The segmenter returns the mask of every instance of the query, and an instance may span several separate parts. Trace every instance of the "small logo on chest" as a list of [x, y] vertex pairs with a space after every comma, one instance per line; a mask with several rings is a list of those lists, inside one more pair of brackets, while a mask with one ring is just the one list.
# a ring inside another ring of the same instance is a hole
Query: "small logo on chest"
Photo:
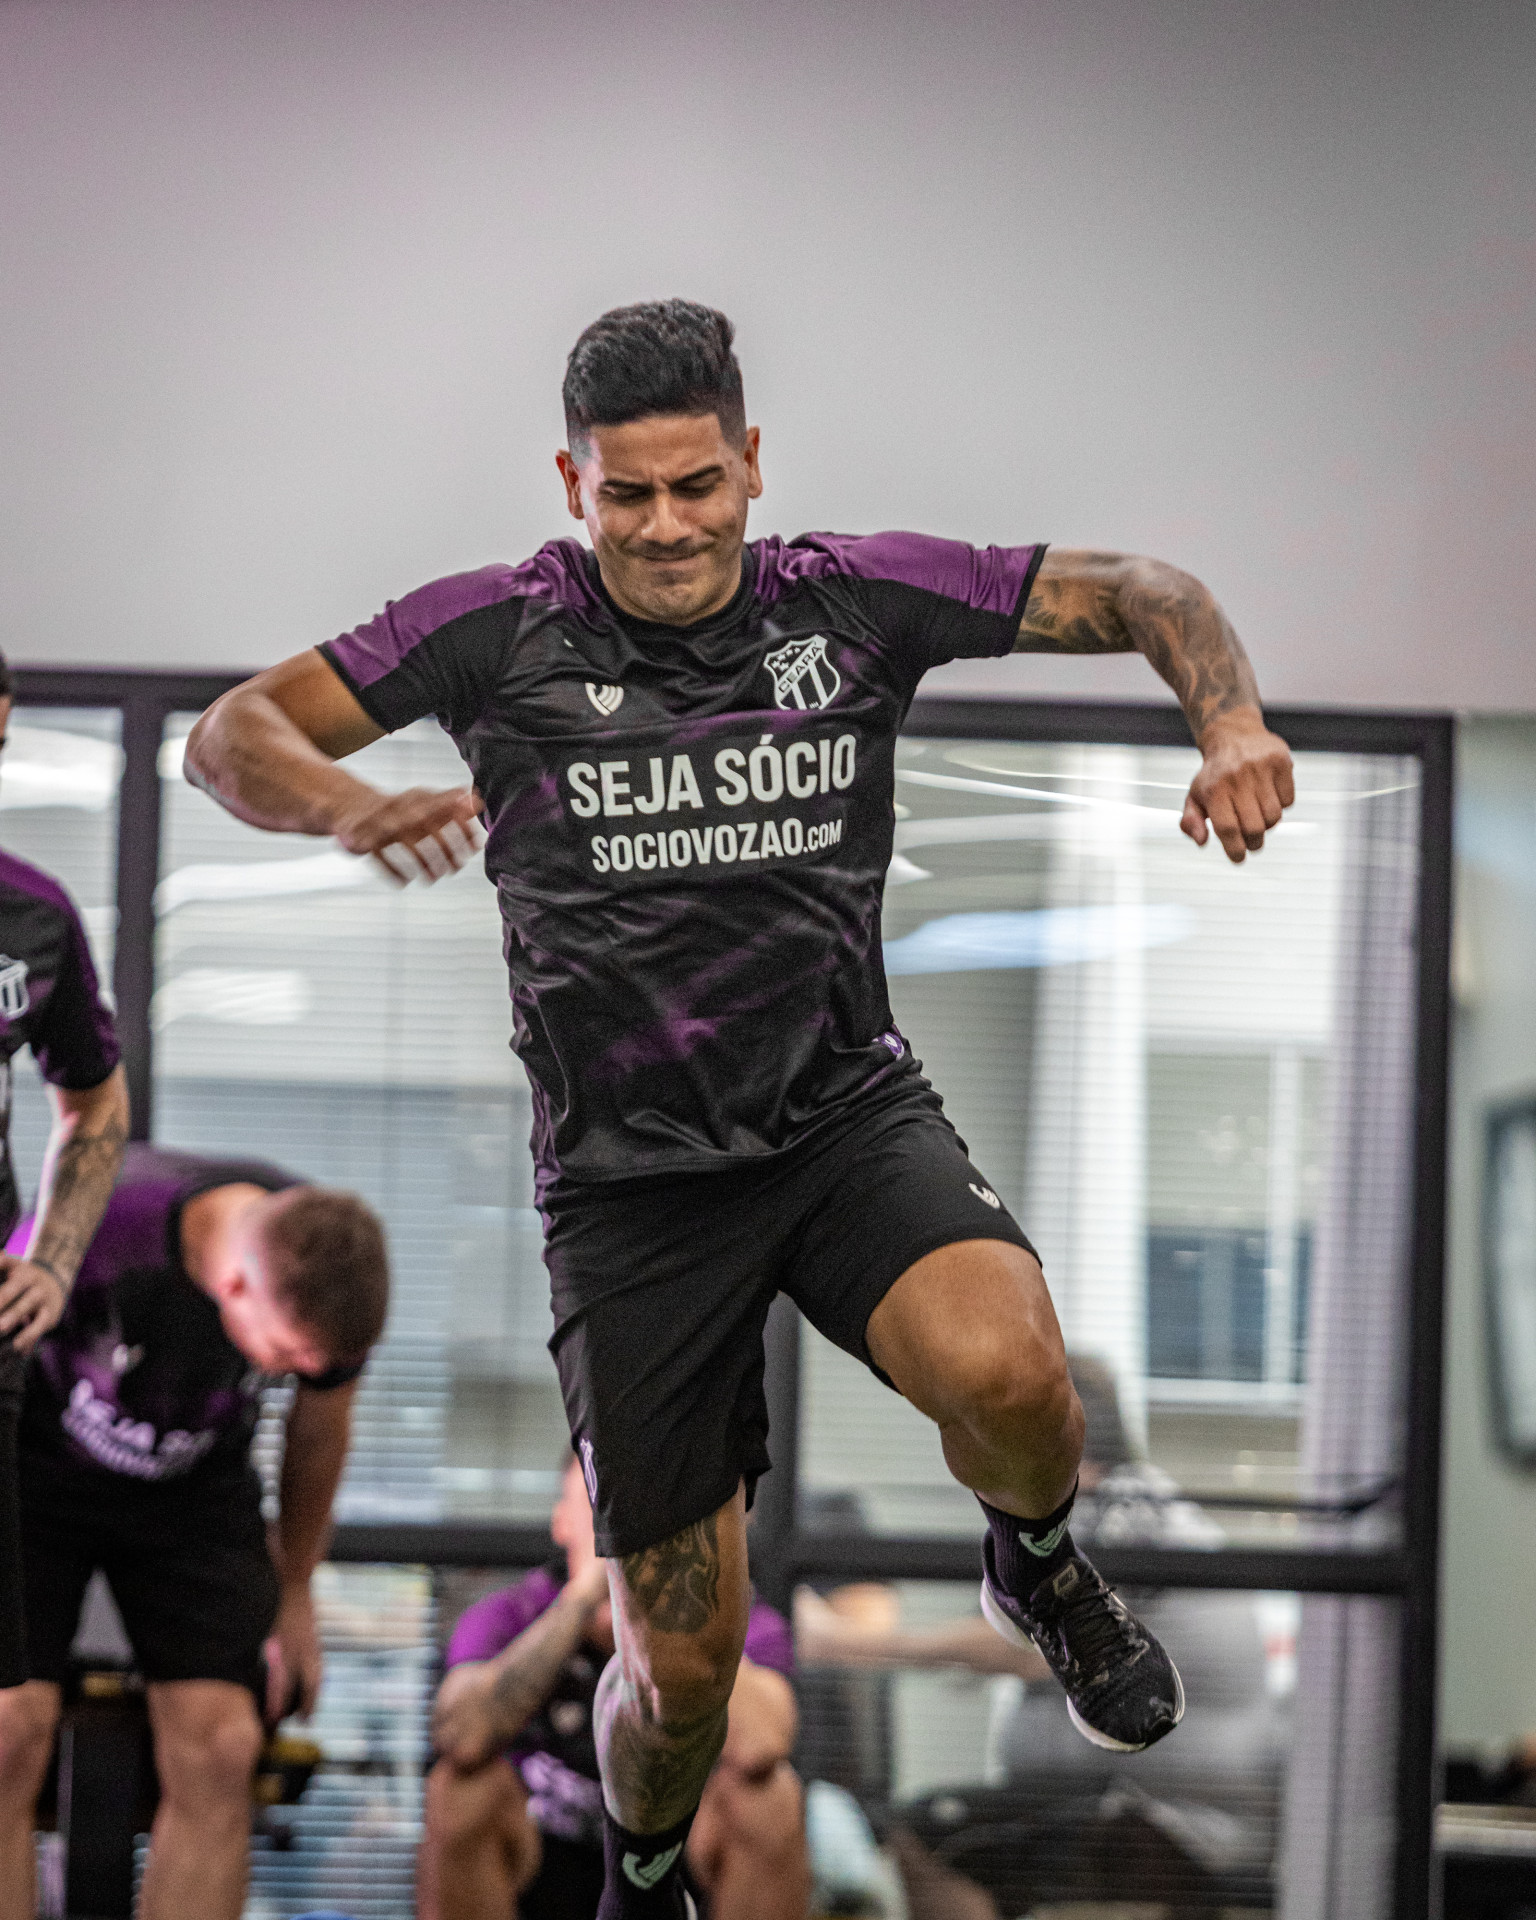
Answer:
[[764, 667], [773, 677], [776, 704], [781, 708], [805, 710], [826, 708], [835, 697], [842, 686], [840, 675], [827, 656], [828, 640], [818, 634], [792, 640], [764, 657]]
[[12, 959], [8, 956], [0, 955], [0, 1014], [12, 1021], [25, 1015], [29, 1009], [28, 968], [26, 961]]
[[585, 692], [594, 708], [606, 718], [617, 711], [624, 698], [624, 691], [621, 686], [613, 684], [585, 682]]

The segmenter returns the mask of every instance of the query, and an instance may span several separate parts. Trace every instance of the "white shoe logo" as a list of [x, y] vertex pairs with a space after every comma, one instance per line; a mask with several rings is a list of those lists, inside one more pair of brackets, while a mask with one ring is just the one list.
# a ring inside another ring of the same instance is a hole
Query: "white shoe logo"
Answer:
[[622, 1865], [625, 1876], [636, 1886], [646, 1891], [654, 1888], [674, 1863], [682, 1849], [681, 1841], [641, 1866], [639, 1855], [631, 1852], [624, 1855]]
[[975, 1196], [993, 1209], [998, 1209], [1002, 1206], [999, 1197], [988, 1187], [981, 1187], [973, 1183], [968, 1183], [969, 1189]]
[[1038, 1557], [1047, 1557], [1054, 1551], [1067, 1531], [1068, 1521], [1064, 1520], [1037, 1541], [1020, 1529], [1019, 1539], [1028, 1551]]
[[624, 689], [618, 685], [587, 682], [584, 687], [589, 700], [599, 713], [606, 717], [616, 712], [624, 697]]

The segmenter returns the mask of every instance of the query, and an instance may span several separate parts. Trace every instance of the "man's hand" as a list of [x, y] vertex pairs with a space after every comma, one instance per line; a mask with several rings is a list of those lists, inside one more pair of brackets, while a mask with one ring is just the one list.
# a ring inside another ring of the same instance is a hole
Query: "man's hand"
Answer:
[[459, 1771], [472, 1772], [487, 1762], [503, 1743], [499, 1733], [494, 1707], [495, 1662], [469, 1661], [453, 1666], [445, 1676], [435, 1700], [431, 1718], [431, 1745]]
[[1292, 758], [1284, 741], [1268, 730], [1257, 708], [1238, 708], [1211, 720], [1199, 738], [1203, 761], [1186, 800], [1180, 824], [1183, 832], [1202, 847], [1213, 829], [1230, 861], [1237, 863], [1262, 847], [1266, 831], [1279, 823], [1283, 810], [1295, 801]]
[[322, 1655], [311, 1590], [308, 1581], [284, 1587], [273, 1632], [265, 1644], [267, 1671], [266, 1719], [273, 1724], [286, 1715], [296, 1692], [298, 1716], [307, 1719], [316, 1703], [322, 1674]]
[[439, 791], [418, 788], [387, 796], [355, 780], [345, 805], [338, 811], [334, 828], [336, 840], [350, 853], [371, 856], [397, 885], [420, 877], [429, 883], [463, 867], [473, 857], [483, 839], [478, 818], [480, 798], [470, 789]]
[[376, 859], [393, 880], [436, 879], [463, 866], [478, 846], [480, 798], [466, 788], [385, 795], [335, 763], [383, 736], [322, 654], [312, 649], [262, 673], [220, 697], [199, 719], [188, 738], [184, 762], [185, 776], [237, 816], [262, 829], [336, 837], [347, 851]]
[[0, 1335], [10, 1335], [17, 1351], [28, 1354], [61, 1317], [67, 1301], [67, 1288], [51, 1268], [17, 1256], [0, 1253]]

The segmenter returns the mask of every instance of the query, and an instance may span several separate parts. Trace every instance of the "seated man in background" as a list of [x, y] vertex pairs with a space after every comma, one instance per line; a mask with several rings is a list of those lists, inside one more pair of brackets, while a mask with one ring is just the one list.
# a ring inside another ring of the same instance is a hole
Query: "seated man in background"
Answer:
[[[321, 1662], [309, 1581], [329, 1538], [332, 1502], [347, 1452], [355, 1382], [386, 1321], [389, 1273], [381, 1224], [356, 1195], [308, 1186], [273, 1167], [133, 1146], [61, 1318], [34, 1353], [21, 1429], [22, 1546], [31, 1679], [0, 1693], [0, 1920], [29, 1920], [33, 1912], [33, 1817], [58, 1722], [68, 1659], [88, 1581], [99, 1568], [108, 1580], [145, 1682], [161, 1792], [138, 1911], [143, 1920], [239, 1920], [247, 1877], [251, 1779], [267, 1720], [315, 1701]], [[250, 1449], [264, 1384], [297, 1374], [281, 1476], [279, 1514], [268, 1538]]]
[[[571, 1459], [551, 1519], [551, 1534], [566, 1556], [565, 1581], [545, 1568], [467, 1608], [455, 1629], [432, 1723], [439, 1758], [429, 1775], [418, 1883], [420, 1920], [593, 1920], [603, 1888], [602, 1798], [593, 1715], [597, 1682], [615, 1647], [606, 1565], [596, 1554], [590, 1503], [580, 1464]], [[687, 1843], [686, 1866], [708, 1900], [711, 1920], [805, 1920], [810, 1892], [801, 1787], [788, 1759], [797, 1733], [789, 1626], [773, 1608], [753, 1602], [742, 1663], [730, 1698], [728, 1735]]]

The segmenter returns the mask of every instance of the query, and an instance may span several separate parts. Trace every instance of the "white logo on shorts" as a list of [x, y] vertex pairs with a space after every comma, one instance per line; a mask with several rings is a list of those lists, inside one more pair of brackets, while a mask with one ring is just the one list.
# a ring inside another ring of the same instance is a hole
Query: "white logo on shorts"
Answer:
[[624, 690], [620, 685], [586, 682], [585, 689], [588, 699], [599, 713], [607, 717], [616, 712], [624, 697]]
[[974, 1183], [968, 1183], [969, 1190], [979, 1199], [993, 1209], [998, 1209], [1002, 1206], [999, 1197], [988, 1187], [978, 1186]]
[[655, 1887], [670, 1868], [682, 1850], [680, 1841], [642, 1866], [636, 1853], [625, 1853], [622, 1864], [625, 1876], [638, 1887], [648, 1890]]
[[583, 1476], [590, 1502], [595, 1506], [598, 1495], [597, 1480], [592, 1443], [583, 1436], [578, 1445], [578, 1450]]
[[8, 956], [0, 955], [0, 1014], [10, 1020], [20, 1019], [29, 1010], [28, 967], [25, 961], [12, 959]]

